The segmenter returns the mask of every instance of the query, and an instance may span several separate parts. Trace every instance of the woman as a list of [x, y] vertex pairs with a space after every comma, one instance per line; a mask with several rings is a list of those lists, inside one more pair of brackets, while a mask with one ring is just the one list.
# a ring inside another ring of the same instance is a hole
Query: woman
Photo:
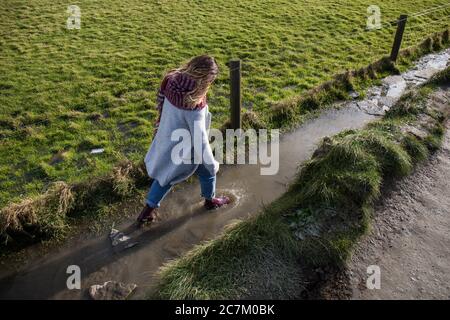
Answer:
[[[147, 222], [151, 222], [156, 218], [155, 210], [174, 184], [183, 181], [195, 173], [199, 177], [201, 188], [201, 196], [205, 198], [205, 207], [209, 210], [218, 208], [230, 203], [230, 199], [224, 196], [215, 198], [216, 173], [219, 169], [219, 164], [214, 158], [209, 142], [208, 133], [211, 117], [206, 100], [208, 90], [218, 74], [218, 67], [215, 60], [207, 55], [203, 55], [194, 58], [185, 65], [168, 73], [163, 80], [158, 94], [157, 105], [159, 115], [156, 126], [156, 134], [145, 159], [146, 168], [150, 177], [154, 179], [146, 200], [146, 205], [137, 219], [139, 226]], [[201, 134], [202, 151], [200, 156], [201, 164], [194, 164], [194, 154], [198, 151], [192, 142], [191, 161], [184, 161], [180, 164], [175, 164], [172, 158], [172, 150], [180, 142], [171, 140], [172, 133], [178, 129], [185, 129], [189, 131], [193, 141], [195, 131]]]

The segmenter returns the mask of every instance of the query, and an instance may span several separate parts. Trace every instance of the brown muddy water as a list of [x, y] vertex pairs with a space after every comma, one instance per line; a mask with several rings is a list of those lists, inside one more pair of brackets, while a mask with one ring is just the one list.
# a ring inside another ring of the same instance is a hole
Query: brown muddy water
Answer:
[[[286, 191], [287, 185], [294, 178], [299, 164], [310, 158], [317, 145], [324, 137], [336, 134], [343, 130], [362, 128], [368, 122], [383, 114], [390, 108], [406, 89], [423, 83], [434, 74], [447, 66], [450, 59], [450, 48], [441, 52], [428, 55], [419, 60], [412, 69], [398, 76], [390, 76], [383, 80], [381, 85], [369, 89], [364, 100], [349, 101], [341, 108], [324, 111], [321, 115], [280, 138], [280, 161], [279, 170], [276, 175], [264, 176], [260, 174], [260, 165], [238, 165], [223, 167], [218, 176], [217, 194], [231, 194], [235, 201], [232, 205], [212, 212], [203, 209], [198, 182], [191, 184], [185, 183], [167, 196], [160, 210], [160, 221], [151, 227], [138, 230], [130, 227], [134, 222], [134, 218], [129, 218], [116, 228], [124, 231], [140, 244], [136, 246], [119, 252], [113, 249], [108, 234], [102, 236], [88, 235], [70, 240], [59, 248], [42, 255], [32, 254], [19, 270], [11, 271], [11, 267], [0, 260], [0, 299], [88, 299], [88, 290], [91, 285], [103, 283], [112, 280], [139, 285], [131, 298], [140, 299], [153, 289], [157, 281], [157, 271], [165, 262], [180, 256], [195, 245], [218, 235], [224, 227], [237, 219], [244, 219], [258, 212], [264, 204], [270, 203]], [[66, 272], [69, 265], [78, 265], [81, 270], [81, 289], [68, 290], [66, 283], [69, 276]]]
[[[138, 246], [118, 252], [114, 250], [107, 234], [100, 237], [93, 236], [86, 240], [72, 240], [61, 248], [42, 257], [31, 259], [19, 271], [9, 275], [0, 274], [0, 299], [81, 299], [88, 298], [87, 290], [91, 285], [98, 284], [111, 280], [138, 284], [137, 289], [132, 298], [142, 298], [156, 284], [158, 268], [167, 261], [177, 257], [199, 243], [218, 235], [226, 225], [237, 219], [243, 219], [258, 212], [264, 204], [268, 204], [286, 191], [287, 185], [294, 178], [298, 164], [310, 158], [317, 145], [323, 137], [333, 135], [345, 129], [360, 128], [375, 117], [367, 114], [354, 106], [337, 110], [329, 110], [290, 133], [283, 135], [280, 139], [280, 164], [278, 174], [269, 176], [260, 175], [260, 165], [237, 165], [224, 167], [218, 175], [217, 194], [231, 194], [235, 201], [229, 207], [210, 212], [203, 209], [198, 183], [185, 184], [167, 196], [160, 209], [160, 221], [150, 227], [128, 233], [133, 239], [139, 242]], [[78, 265], [81, 271], [81, 290], [67, 290], [66, 281], [69, 276], [66, 272], [68, 265]], [[135, 230], [129, 227], [135, 221], [130, 219], [115, 228], [122, 230]]]

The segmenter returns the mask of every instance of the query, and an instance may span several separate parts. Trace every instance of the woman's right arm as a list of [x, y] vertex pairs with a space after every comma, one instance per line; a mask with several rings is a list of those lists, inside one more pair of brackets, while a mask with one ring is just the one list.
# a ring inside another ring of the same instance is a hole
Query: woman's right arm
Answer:
[[163, 80], [157, 93], [156, 104], [156, 108], [158, 111], [158, 116], [156, 121], [154, 125], [155, 131], [154, 130], [154, 135], [156, 135], [161, 120], [162, 110], [165, 98], [164, 90], [165, 90], [167, 83], [168, 79], [167, 75]]

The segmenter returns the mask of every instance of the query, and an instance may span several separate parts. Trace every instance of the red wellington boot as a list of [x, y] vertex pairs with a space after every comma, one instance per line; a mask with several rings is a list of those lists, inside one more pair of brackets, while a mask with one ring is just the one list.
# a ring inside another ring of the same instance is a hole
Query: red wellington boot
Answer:
[[153, 208], [147, 205], [146, 204], [144, 208], [141, 212], [137, 219], [137, 223], [139, 227], [140, 226], [148, 222], [152, 222], [154, 221], [156, 217], [156, 213], [155, 208]]
[[221, 196], [221, 197], [214, 198], [210, 200], [206, 199], [204, 205], [207, 210], [212, 210], [217, 209], [221, 207], [230, 203], [230, 198], [229, 198], [225, 196]]

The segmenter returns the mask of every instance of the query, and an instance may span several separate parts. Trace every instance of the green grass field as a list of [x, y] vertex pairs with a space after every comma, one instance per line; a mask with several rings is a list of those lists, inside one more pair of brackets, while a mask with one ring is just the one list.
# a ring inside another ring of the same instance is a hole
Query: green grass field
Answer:
[[[331, 78], [333, 74], [363, 66], [389, 53], [395, 28], [385, 22], [394, 20], [402, 13], [409, 14], [449, 3], [443, 0], [399, 1], [377, 0], [381, 10], [384, 29], [368, 32], [364, 31], [368, 7], [374, 1], [362, 0], [343, 1], [293, 0], [245, 0], [237, 1], [221, 0], [87, 1], [33, 0], [27, 1], [3, 0], [0, 17], [0, 207], [29, 195], [42, 193], [50, 182], [58, 180], [74, 182], [109, 172], [116, 163], [124, 158], [136, 161], [142, 158], [151, 140], [153, 121], [156, 115], [154, 108], [155, 92], [165, 70], [175, 67], [192, 56], [204, 53], [214, 55], [219, 62], [222, 72], [209, 97], [210, 108], [214, 117], [213, 125], [219, 128], [228, 117], [228, 72], [225, 62], [236, 57], [243, 60], [243, 103], [267, 123], [267, 114], [273, 102], [297, 95]], [[409, 20], [403, 47], [417, 44], [427, 35], [448, 25], [450, 5]], [[81, 10], [81, 30], [68, 30], [66, 26], [68, 4], [78, 5]], [[91, 155], [90, 150], [97, 147], [106, 148], [103, 154]]]

